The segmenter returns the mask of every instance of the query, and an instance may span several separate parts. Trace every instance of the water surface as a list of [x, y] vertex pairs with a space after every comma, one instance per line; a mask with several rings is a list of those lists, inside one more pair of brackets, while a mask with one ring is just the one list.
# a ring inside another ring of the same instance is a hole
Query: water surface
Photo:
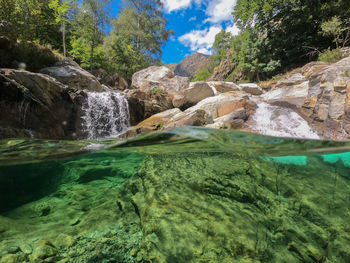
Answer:
[[1, 262], [239, 262], [350, 262], [350, 142], [341, 142], [276, 138], [238, 132], [213, 130], [201, 128], [178, 128], [173, 131], [148, 135], [125, 142], [116, 140], [88, 141], [5, 140], [0, 142], [0, 252]]

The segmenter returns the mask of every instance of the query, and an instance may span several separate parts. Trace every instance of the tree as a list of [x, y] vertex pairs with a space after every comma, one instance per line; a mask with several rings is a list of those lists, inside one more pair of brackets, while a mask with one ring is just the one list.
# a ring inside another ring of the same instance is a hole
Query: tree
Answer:
[[[86, 57], [89, 56], [89, 67], [92, 71], [96, 57], [95, 50], [97, 48], [101, 49], [104, 37], [105, 36], [103, 32], [104, 26], [108, 23], [109, 19], [108, 0], [84, 0], [82, 4], [79, 8], [77, 13], [74, 18], [74, 22], [73, 26], [75, 31], [74, 36], [71, 41], [72, 49], [69, 53], [76, 59], [85, 61]], [[88, 55], [86, 50], [87, 45], [89, 48]]]
[[161, 1], [149, 0], [144, 1], [138, 0], [131, 0], [124, 3], [124, 7], [119, 14], [119, 18], [113, 21], [113, 28], [109, 35], [104, 42], [105, 51], [108, 55], [107, 58], [112, 68], [129, 80], [134, 72], [160, 61], [161, 55], [161, 47], [169, 38], [173, 31], [165, 29], [167, 21], [159, 10], [162, 6]]
[[215, 53], [212, 59], [214, 63], [214, 65], [218, 65], [226, 56], [228, 50], [230, 49], [232, 40], [233, 37], [232, 37], [231, 33], [227, 32], [224, 30], [223, 30], [215, 36], [215, 40], [213, 46], [214, 51]]
[[67, 18], [68, 12], [72, 6], [72, 2], [64, 0], [63, 1], [57, 0], [50, 0], [49, 5], [50, 8], [54, 11], [55, 17], [56, 22], [60, 24], [61, 26], [60, 31], [61, 29], [62, 35], [62, 40], [63, 54], [65, 58], [66, 56], [66, 25], [69, 21], [68, 16]]
[[[350, 14], [350, 1], [346, 0], [263, 0], [238, 0], [233, 14], [235, 21], [242, 32], [240, 36], [233, 38], [241, 41], [231, 40], [231, 47], [235, 51], [234, 61], [239, 65], [239, 69], [248, 74], [248, 78], [258, 79], [271, 77], [276, 74], [304, 64], [311, 58], [307, 56], [310, 47], [316, 47], [321, 50], [327, 49], [331, 45], [333, 38], [318, 33], [322, 30], [321, 26], [324, 21], [329, 21], [332, 17], [337, 16], [341, 22], [346, 20]], [[337, 39], [336, 45], [339, 45], [340, 39], [340, 33], [336, 31]], [[328, 30], [328, 33], [335, 28], [334, 28]]]
[[[56, 25], [54, 13], [48, 6], [50, 0], [0, 0], [0, 19], [1, 23], [6, 25], [0, 33], [9, 37], [13, 41], [17, 40], [33, 42], [41, 44], [50, 44], [55, 47], [60, 44], [57, 35], [59, 29]], [[9, 28], [11, 30], [5, 30]]]
[[325, 36], [332, 36], [334, 40], [332, 40], [336, 43], [336, 47], [337, 49], [339, 48], [341, 43], [344, 41], [343, 34], [348, 28], [342, 25], [344, 24], [340, 21], [339, 17], [336, 16], [331, 19], [321, 24], [321, 30], [322, 28], [321, 34]]

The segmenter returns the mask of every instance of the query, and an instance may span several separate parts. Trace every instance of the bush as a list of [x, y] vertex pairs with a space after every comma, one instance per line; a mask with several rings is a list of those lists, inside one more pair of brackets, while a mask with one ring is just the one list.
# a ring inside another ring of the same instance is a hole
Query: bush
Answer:
[[152, 90], [152, 95], [161, 94], [165, 93], [164, 92], [163, 90], [159, 88], [156, 88]]
[[194, 81], [205, 81], [210, 77], [211, 73], [209, 70], [210, 69], [205, 68], [205, 69], [200, 70], [195, 76], [193, 80]]
[[324, 62], [328, 62], [333, 63], [338, 61], [344, 58], [344, 54], [342, 52], [340, 48], [331, 50], [329, 47], [328, 49], [319, 54], [319, 56], [318, 60]]

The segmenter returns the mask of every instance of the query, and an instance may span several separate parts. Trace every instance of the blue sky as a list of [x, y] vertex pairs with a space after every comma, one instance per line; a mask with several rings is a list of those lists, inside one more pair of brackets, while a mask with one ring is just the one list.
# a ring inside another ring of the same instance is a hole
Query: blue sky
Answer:
[[[170, 63], [177, 63], [187, 56], [195, 52], [198, 52], [210, 55], [212, 51], [211, 48], [215, 38], [215, 35], [223, 29], [233, 34], [237, 34], [238, 30], [234, 25], [232, 13], [237, 0], [161, 0], [164, 4], [164, 13], [169, 22], [167, 26], [168, 29], [173, 29], [175, 33], [162, 49], [163, 53], [162, 57], [162, 61], [167, 64]], [[120, 0], [118, 0], [113, 4], [114, 14], [120, 6], [119, 4]]]

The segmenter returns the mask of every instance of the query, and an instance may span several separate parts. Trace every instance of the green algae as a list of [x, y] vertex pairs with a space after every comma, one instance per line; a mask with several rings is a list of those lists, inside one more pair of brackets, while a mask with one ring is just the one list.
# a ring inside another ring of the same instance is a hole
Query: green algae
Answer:
[[[275, 138], [237, 132], [221, 131], [197, 128], [180, 128], [167, 133], [152, 134], [124, 142], [110, 140], [106, 142], [84, 142], [12, 141], [8, 143], [3, 142], [0, 148], [6, 155], [1, 157], [0, 176], [0, 262], [170, 262], [348, 262], [350, 255], [350, 191], [349, 142], [317, 141]], [[98, 145], [98, 150], [89, 149], [90, 144]]]

